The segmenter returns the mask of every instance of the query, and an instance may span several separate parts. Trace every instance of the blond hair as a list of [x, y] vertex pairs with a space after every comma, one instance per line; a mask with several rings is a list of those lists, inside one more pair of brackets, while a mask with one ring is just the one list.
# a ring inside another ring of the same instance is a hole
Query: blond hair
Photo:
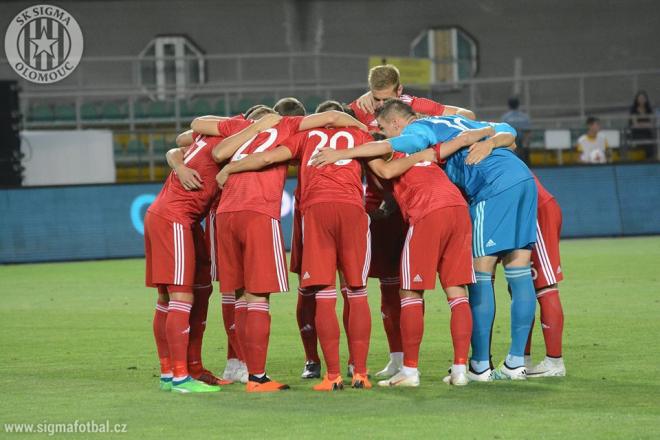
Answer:
[[373, 90], [381, 90], [393, 88], [398, 88], [400, 84], [400, 74], [398, 69], [396, 66], [389, 64], [377, 66], [370, 69], [368, 79], [369, 87]]

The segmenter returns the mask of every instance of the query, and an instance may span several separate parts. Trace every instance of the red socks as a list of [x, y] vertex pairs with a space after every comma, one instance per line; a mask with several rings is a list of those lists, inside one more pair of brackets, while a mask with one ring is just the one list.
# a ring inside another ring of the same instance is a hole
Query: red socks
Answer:
[[259, 376], [264, 374], [269, 340], [271, 318], [269, 312], [269, 302], [252, 302], [247, 304], [247, 316], [245, 320], [245, 338], [242, 342], [245, 349], [244, 353], [249, 374]]
[[541, 310], [541, 322], [546, 348], [546, 356], [555, 358], [562, 356], [562, 340], [564, 317], [558, 289], [556, 288], [551, 288], [537, 292], [537, 297]]
[[350, 336], [349, 343], [349, 347], [353, 362], [355, 374], [367, 375], [367, 357], [369, 349], [371, 326], [371, 318], [367, 295], [366, 287], [360, 287], [358, 288], [348, 288], [347, 295], [350, 308], [348, 327]]
[[208, 311], [209, 298], [212, 292], [212, 285], [194, 289], [194, 300], [190, 314], [190, 330], [187, 357], [189, 373], [194, 376], [200, 374], [203, 368], [202, 361], [202, 349], [203, 335], [205, 330]]
[[404, 297], [400, 299], [401, 310], [400, 315], [400, 323], [403, 352], [403, 365], [412, 368], [418, 368], [419, 351], [424, 331], [424, 327], [423, 298]]
[[471, 309], [470, 310], [469, 301], [467, 297], [458, 297], [460, 298], [448, 299], [448, 303], [451, 311], [451, 318], [450, 325], [452, 341], [454, 349], [454, 365], [465, 365], [467, 364], [473, 325]]
[[339, 325], [336, 314], [336, 306], [337, 294], [334, 286], [326, 286], [315, 293], [316, 308], [315, 323], [319, 341], [322, 349], [327, 369], [328, 378], [331, 380], [335, 379], [340, 373], [339, 345], [340, 333]]
[[[298, 287], [298, 296], [296, 312], [297, 321], [307, 361], [318, 363], [320, 362], [317, 347], [317, 331], [315, 322], [316, 310], [316, 302], [314, 293], [311, 289]], [[336, 291], [335, 293], [335, 302], [336, 300]]]
[[387, 337], [390, 353], [402, 352], [401, 330], [400, 323], [401, 306], [399, 294], [400, 284], [398, 276], [393, 278], [380, 278], [381, 300], [381, 313], [384, 329]]
[[233, 342], [235, 342], [234, 348], [237, 349], [240, 361], [246, 361], [246, 350], [245, 341], [247, 310], [247, 303], [245, 299], [241, 298], [236, 300], [235, 299], [234, 314], [234, 335], [235, 337]]
[[166, 328], [167, 340], [173, 369], [174, 381], [182, 380], [188, 376], [187, 359], [187, 353], [190, 329], [189, 322], [192, 303], [181, 301], [170, 300], [169, 303], [166, 324]]
[[349, 331], [349, 327], [350, 305], [348, 299], [348, 288], [342, 285], [340, 288], [343, 300], [342, 321], [346, 337], [349, 353], [348, 364], [353, 366], [353, 359], [351, 351], [351, 341]]
[[168, 302], [158, 300], [157, 305], [156, 305], [153, 323], [153, 329], [160, 365], [161, 375], [171, 375], [172, 371], [166, 329], [166, 325], [168, 314]]
[[235, 321], [235, 305], [236, 301], [234, 292], [223, 292], [222, 295], [222, 306], [221, 304], [223, 323], [227, 339], [227, 359], [241, 359], [240, 352], [240, 348], [237, 347], [237, 341]]

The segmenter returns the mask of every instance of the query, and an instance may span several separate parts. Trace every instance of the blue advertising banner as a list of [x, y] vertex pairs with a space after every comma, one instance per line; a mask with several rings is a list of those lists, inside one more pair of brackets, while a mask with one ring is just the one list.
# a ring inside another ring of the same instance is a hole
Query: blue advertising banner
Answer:
[[[161, 188], [161, 184], [118, 184], [32, 188], [0, 190], [0, 263], [13, 263], [133, 257], [143, 257], [143, 218], [147, 208]], [[585, 166], [536, 169], [535, 173], [544, 185], [559, 200], [563, 213], [563, 237], [615, 236], [647, 234], [660, 234], [660, 164], [612, 166]], [[282, 224], [287, 250], [290, 243], [293, 202], [294, 178], [286, 182], [282, 205]]]

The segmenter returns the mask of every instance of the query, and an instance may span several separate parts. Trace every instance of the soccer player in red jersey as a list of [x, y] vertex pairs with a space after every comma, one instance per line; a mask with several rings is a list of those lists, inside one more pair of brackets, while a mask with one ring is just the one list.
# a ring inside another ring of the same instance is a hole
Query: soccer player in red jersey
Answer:
[[[282, 236], [279, 222], [281, 198], [286, 174], [286, 163], [257, 172], [240, 173], [227, 179], [217, 213], [218, 249], [221, 286], [225, 289], [239, 292], [243, 288], [248, 307], [244, 326], [238, 322], [239, 338], [244, 341], [245, 355], [249, 372], [247, 392], [267, 392], [287, 389], [288, 386], [272, 380], [266, 375], [265, 366], [270, 328], [269, 297], [272, 292], [288, 291], [288, 281]], [[330, 125], [365, 127], [360, 122], [341, 112], [328, 112], [323, 114], [304, 117], [285, 117], [274, 127], [262, 133], [255, 132], [250, 125], [240, 132], [228, 131], [224, 121], [209, 130], [228, 137], [219, 144], [214, 158], [219, 161], [231, 158], [231, 163], [237, 162], [252, 154], [271, 150], [298, 131]], [[223, 154], [222, 150], [236, 152], [230, 155]]]
[[[216, 137], [210, 137], [193, 134], [193, 142], [185, 149], [183, 163], [199, 180], [201, 187], [196, 191], [187, 191], [188, 181], [184, 179], [185, 184], [178, 178], [175, 170], [171, 173], [153, 204], [148, 209], [145, 222], [146, 285], [152, 287], [157, 287], [159, 294], [153, 326], [161, 365], [161, 388], [184, 393], [218, 391], [218, 387], [207, 385], [192, 378], [190, 372], [198, 377], [212, 374], [203, 369], [201, 362], [201, 345], [204, 317], [210, 293], [210, 269], [204, 270], [204, 264], [208, 259], [199, 222], [208, 210], [219, 189], [212, 183], [218, 168], [212, 157], [212, 148], [221, 140]], [[199, 304], [192, 316], [193, 300], [196, 296]], [[189, 371], [189, 361], [194, 361], [190, 366], [195, 371]]]
[[[557, 283], [563, 279], [560, 262], [559, 244], [562, 220], [562, 215], [560, 207], [556, 200], [534, 175], [538, 193], [537, 224], [537, 242], [532, 250], [532, 274], [537, 298], [541, 311], [541, 323], [546, 349], [546, 356], [543, 361], [527, 370], [527, 378], [558, 376], [565, 376], [566, 372], [562, 356], [562, 340], [564, 316]], [[530, 334], [525, 351], [526, 363], [531, 363], [531, 338], [532, 332], [530, 328]]]
[[[465, 200], [459, 191], [449, 180], [442, 170], [431, 162], [436, 159], [436, 153], [432, 150], [409, 155], [394, 152], [393, 160], [386, 162], [380, 158], [370, 160], [368, 166], [381, 178], [392, 179], [394, 194], [406, 221], [410, 224], [401, 256], [401, 330], [404, 356], [403, 365], [399, 372], [387, 380], [379, 381], [380, 386], [402, 386], [415, 387], [419, 385], [419, 375], [417, 368], [419, 349], [423, 333], [423, 291], [435, 288], [435, 274], [437, 273], [445, 291], [452, 315], [451, 322], [451, 332], [454, 349], [454, 361], [448, 383], [456, 385], [468, 384], [466, 363], [468, 358], [472, 325], [471, 313], [467, 297], [466, 285], [474, 282], [472, 259], [471, 221]], [[469, 136], [447, 142], [446, 149], [469, 145], [480, 138], [482, 134], [473, 133]], [[352, 151], [334, 151], [330, 163], [337, 159], [346, 160], [352, 156]]]
[[[377, 177], [367, 172], [366, 207], [372, 218], [371, 228], [372, 234], [372, 264], [370, 270], [370, 277], [379, 278], [381, 293], [381, 313], [390, 351], [390, 360], [384, 369], [376, 373], [376, 377], [386, 377], [397, 373], [402, 366], [403, 356], [399, 322], [400, 312], [399, 289], [400, 285], [399, 272], [399, 260], [408, 228], [396, 204], [388, 193], [392, 190], [388, 182], [379, 182]], [[399, 98], [411, 106], [415, 112], [431, 116], [459, 114], [474, 120], [474, 115], [471, 111], [458, 107], [441, 104], [429, 99], [404, 94], [398, 69], [391, 64], [373, 67], [369, 72], [368, 80], [370, 91], [351, 103], [350, 108], [355, 112], [356, 118], [368, 126], [370, 131], [380, 131], [375, 115], [376, 111], [381, 108], [384, 101], [390, 98]]]
[[349, 322], [351, 337], [350, 343], [355, 363], [355, 371], [352, 382], [353, 388], [370, 388], [366, 367], [370, 330], [370, 317], [366, 289], [366, 281], [370, 255], [368, 219], [363, 207], [361, 178], [362, 168], [360, 162], [349, 160], [323, 170], [308, 166], [309, 160], [316, 151], [327, 146], [338, 149], [351, 148], [373, 139], [368, 134], [355, 128], [318, 128], [297, 134], [272, 151], [253, 155], [243, 160], [229, 164], [220, 173], [220, 183], [236, 173], [257, 170], [294, 159], [300, 161], [300, 206], [304, 236], [301, 271], [301, 286], [314, 294], [316, 304], [315, 324], [327, 367], [327, 373], [322, 382], [313, 388], [319, 391], [330, 391], [344, 388], [340, 373], [339, 350], [339, 325], [336, 317], [335, 308], [337, 294], [335, 285], [337, 269], [341, 270], [348, 289], [348, 300], [351, 304]]

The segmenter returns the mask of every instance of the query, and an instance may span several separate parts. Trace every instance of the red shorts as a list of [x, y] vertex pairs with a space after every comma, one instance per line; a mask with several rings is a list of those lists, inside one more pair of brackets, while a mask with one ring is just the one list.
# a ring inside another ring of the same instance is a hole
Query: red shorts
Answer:
[[221, 291], [226, 292], [234, 291], [242, 288], [251, 293], [268, 293], [288, 291], [288, 278], [286, 260], [280, 222], [265, 214], [249, 211], [221, 213], [216, 216], [217, 258]]
[[294, 210], [292, 231], [290, 262], [290, 271], [300, 275], [302, 262], [302, 217], [300, 212], [296, 207]]
[[385, 218], [373, 220], [370, 226], [372, 236], [371, 247], [371, 253], [372, 257], [370, 266], [369, 277], [376, 278], [399, 278], [400, 259], [405, 239], [408, 226], [404, 220], [401, 213], [398, 211]]
[[537, 241], [532, 250], [531, 261], [534, 284], [536, 290], [555, 284], [563, 279], [563, 275], [560, 264], [560, 259], [559, 244], [562, 220], [562, 215], [560, 205], [553, 199], [539, 206], [537, 213]]
[[195, 245], [193, 231], [189, 226], [168, 220], [153, 213], [147, 212], [144, 223], [146, 271], [146, 283], [147, 287], [173, 286], [167, 289], [171, 292], [175, 290], [179, 292], [191, 293], [195, 282]]
[[216, 250], [216, 222], [215, 220], [216, 216], [215, 212], [210, 212], [205, 221], [205, 228], [204, 235], [206, 247], [210, 260], [210, 267], [209, 269], [211, 281], [218, 281], [218, 271], [216, 261], [217, 261]]
[[468, 208], [461, 205], [436, 209], [409, 227], [401, 257], [401, 288], [408, 290], [431, 290], [435, 288], [435, 276], [437, 272], [443, 288], [466, 285], [475, 282], [472, 260], [472, 226]]
[[345, 203], [317, 203], [306, 209], [303, 218], [303, 237], [304, 249], [302, 261], [301, 287], [335, 285], [336, 279], [336, 271], [340, 269], [348, 286], [360, 287], [366, 285], [371, 253], [369, 223], [369, 218], [362, 207]]

